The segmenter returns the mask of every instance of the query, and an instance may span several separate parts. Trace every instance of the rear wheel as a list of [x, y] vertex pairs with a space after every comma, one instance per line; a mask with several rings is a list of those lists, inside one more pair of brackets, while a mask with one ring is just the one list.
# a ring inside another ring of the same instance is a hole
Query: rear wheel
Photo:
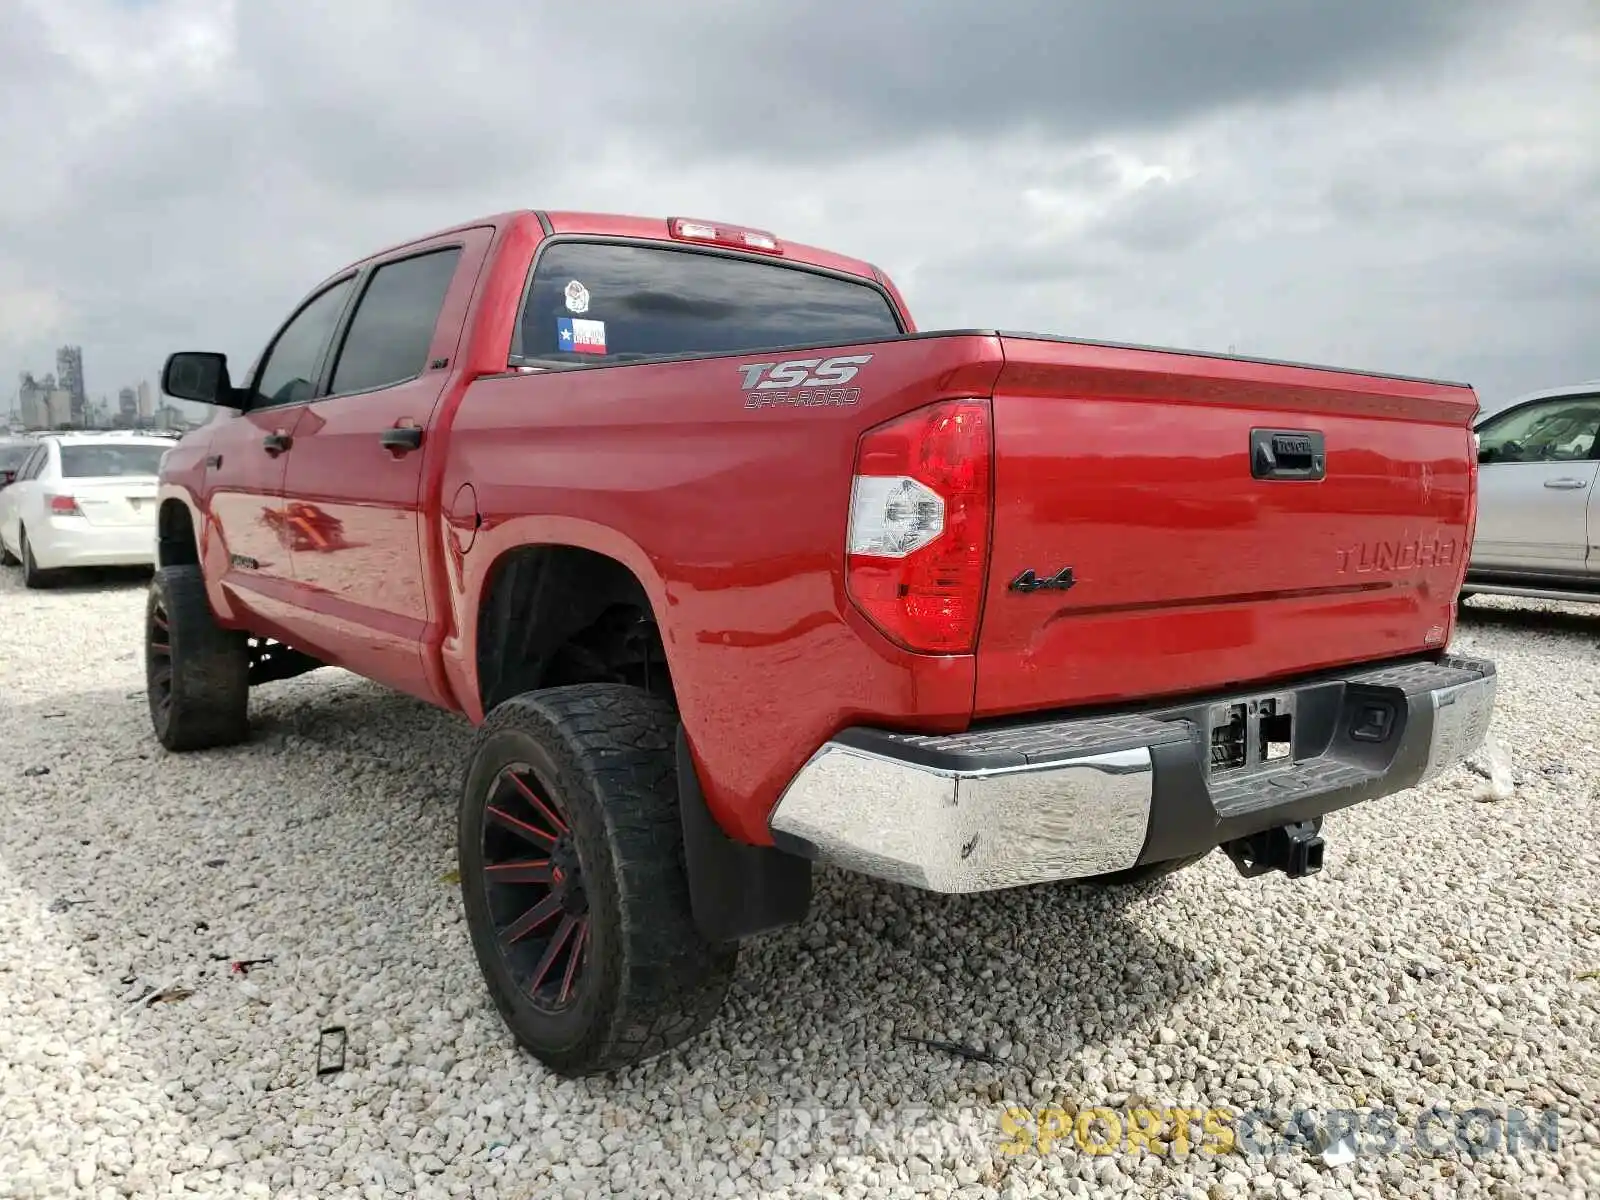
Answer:
[[458, 850], [463, 901], [475, 952], [495, 1004], [516, 1040], [549, 1067], [574, 1077], [618, 1068], [665, 1052], [699, 1032], [717, 1013], [733, 977], [738, 948], [707, 943], [692, 920], [677, 801], [674, 710], [665, 702], [631, 686], [586, 684], [526, 693], [497, 705], [477, 732], [460, 806]]
[[221, 628], [213, 618], [199, 565], [162, 567], [154, 573], [147, 600], [146, 633], [147, 695], [153, 727], [159, 741], [171, 751], [192, 751], [242, 742], [248, 733], [249, 648], [246, 634]]
[[30, 589], [41, 589], [49, 587], [54, 583], [58, 576], [57, 572], [39, 568], [35, 560], [25, 527], [20, 532], [20, 554], [24, 586]]

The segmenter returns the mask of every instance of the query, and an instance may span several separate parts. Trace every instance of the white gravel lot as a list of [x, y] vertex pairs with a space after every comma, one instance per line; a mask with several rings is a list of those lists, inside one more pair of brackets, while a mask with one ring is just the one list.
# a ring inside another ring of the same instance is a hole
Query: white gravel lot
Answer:
[[[1497, 659], [1502, 681], [1495, 733], [1514, 753], [1518, 786], [1510, 801], [1478, 802], [1481, 779], [1460, 768], [1430, 787], [1331, 817], [1327, 869], [1308, 881], [1242, 880], [1220, 854], [1149, 891], [1118, 897], [1065, 887], [945, 899], [827, 872], [808, 923], [746, 950], [733, 997], [715, 1027], [682, 1051], [611, 1079], [563, 1082], [514, 1050], [491, 1008], [472, 960], [453, 877], [453, 813], [468, 726], [341, 672], [323, 672], [257, 692], [253, 741], [228, 752], [169, 757], [149, 735], [139, 645], [144, 579], [111, 578], [30, 594], [10, 569], [0, 573], [0, 1188], [2, 1196], [666, 1196], [1389, 1196], [1578, 1196], [1600, 1188], [1600, 761], [1600, 612], [1477, 599], [1457, 645]], [[1264, 1114], [1248, 1156], [1197, 1148], [1092, 1155], [1067, 1132], [1045, 1152], [1008, 1153], [999, 1115], [1009, 1103], [1038, 1110], [1058, 1129], [1081, 1107], [1224, 1109]], [[1269, 1127], [1360, 1106], [1392, 1113], [1400, 1127], [1392, 1150], [1364, 1137], [1360, 1156], [1339, 1166]], [[1423, 1124], [1434, 1151], [1415, 1149], [1418, 1115], [1433, 1106], [1525, 1111], [1531, 1127], [1519, 1156], [1452, 1143], [1449, 1118]], [[345, 1070], [316, 1076], [318, 1030], [339, 1024], [349, 1032]], [[974, 1061], [906, 1040], [922, 1036], [985, 1048], [997, 1062]], [[806, 1138], [796, 1109], [827, 1116]], [[240, 976], [230, 960], [271, 958]]]

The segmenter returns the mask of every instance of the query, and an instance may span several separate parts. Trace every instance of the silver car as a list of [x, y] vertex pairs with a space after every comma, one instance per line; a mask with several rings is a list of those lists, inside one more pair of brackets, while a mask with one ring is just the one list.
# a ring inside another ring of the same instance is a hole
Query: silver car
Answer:
[[1600, 601], [1600, 508], [1595, 497], [1600, 461], [1600, 380], [1527, 394], [1478, 422], [1479, 507], [1475, 537], [1463, 596], [1476, 593]]

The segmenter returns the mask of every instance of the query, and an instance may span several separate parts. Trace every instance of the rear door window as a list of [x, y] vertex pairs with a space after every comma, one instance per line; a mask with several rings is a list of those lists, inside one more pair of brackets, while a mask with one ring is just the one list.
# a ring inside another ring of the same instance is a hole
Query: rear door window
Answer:
[[811, 343], [850, 343], [880, 340], [900, 334], [899, 320], [885, 293], [868, 284], [786, 265], [666, 247], [577, 242], [552, 244], [540, 255], [528, 289], [512, 352], [520, 360], [613, 362], [700, 353], [733, 354]]
[[351, 321], [333, 375], [331, 393], [340, 394], [382, 388], [416, 377], [425, 369], [437, 322], [462, 252], [458, 246], [384, 264], [373, 273]]
[[62, 478], [90, 478], [132, 476], [152, 476], [157, 475], [162, 454], [170, 447], [163, 445], [93, 443], [85, 444], [62, 445], [60, 449]]

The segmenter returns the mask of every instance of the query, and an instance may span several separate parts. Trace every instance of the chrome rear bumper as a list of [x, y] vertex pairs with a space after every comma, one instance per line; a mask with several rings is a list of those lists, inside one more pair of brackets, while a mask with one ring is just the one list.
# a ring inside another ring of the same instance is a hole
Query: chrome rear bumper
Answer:
[[[782, 849], [867, 874], [940, 892], [972, 892], [1090, 876], [1192, 854], [1280, 825], [1307, 820], [1429, 780], [1475, 751], [1487, 732], [1495, 698], [1495, 667], [1488, 661], [1449, 658], [1403, 662], [1142, 713], [1009, 724], [939, 737], [860, 728], [846, 730], [817, 750], [787, 788], [770, 816], [774, 840]], [[1238, 712], [1253, 747], [1265, 729], [1260, 712], [1292, 713], [1292, 751], [1281, 760], [1250, 752], [1241, 766], [1214, 766], [1213, 731]]]

